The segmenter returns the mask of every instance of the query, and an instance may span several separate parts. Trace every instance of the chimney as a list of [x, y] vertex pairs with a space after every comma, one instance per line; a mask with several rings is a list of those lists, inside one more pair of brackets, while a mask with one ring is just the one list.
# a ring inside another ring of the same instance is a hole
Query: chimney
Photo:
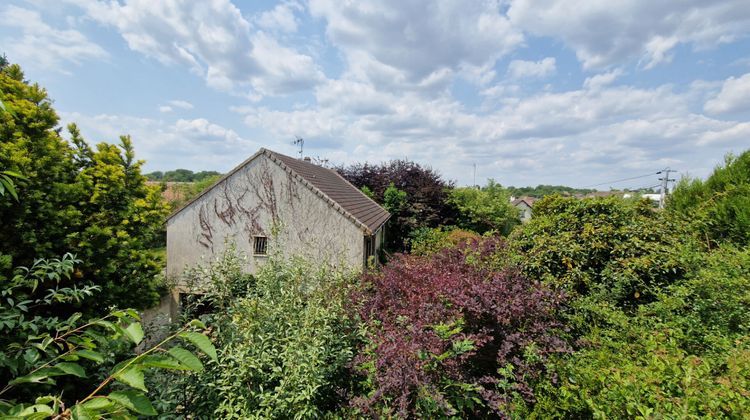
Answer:
[[302, 159], [306, 162], [311, 162], [311, 158], [306, 156], [307, 157], [305, 157]]

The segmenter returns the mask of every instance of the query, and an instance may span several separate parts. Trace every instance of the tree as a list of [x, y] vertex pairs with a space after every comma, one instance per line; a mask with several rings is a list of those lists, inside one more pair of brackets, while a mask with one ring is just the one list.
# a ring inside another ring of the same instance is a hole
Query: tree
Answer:
[[389, 200], [401, 200], [402, 194], [396, 191], [405, 192], [405, 203], [390, 211], [392, 215], [386, 236], [387, 248], [394, 251], [402, 251], [408, 249], [408, 237], [411, 232], [420, 227], [434, 227], [453, 224], [456, 211], [454, 206], [448, 202], [449, 189], [453, 187], [453, 183], [443, 180], [439, 173], [428, 167], [423, 167], [417, 163], [405, 160], [394, 160], [377, 165], [365, 163], [335, 168], [341, 175], [355, 186], [371, 194], [375, 201], [385, 205], [386, 191], [389, 191]]
[[[120, 146], [102, 143], [93, 148], [88, 145], [75, 125], [69, 126], [70, 143], [61, 137], [56, 127], [59, 121], [45, 90], [37, 85], [25, 82], [19, 65], [8, 65], [0, 73], [0, 86], [8, 112], [0, 112], [0, 167], [25, 176], [24, 187], [19, 194], [19, 203], [0, 202], [0, 251], [13, 259], [13, 265], [32, 265], [37, 258], [53, 258], [66, 252], [76, 253], [83, 261], [69, 281], [75, 283], [91, 282], [102, 287], [102, 292], [94, 305], [87, 309], [101, 313], [110, 305], [143, 308], [158, 302], [160, 285], [154, 280], [160, 269], [149, 248], [154, 244], [168, 208], [161, 202], [158, 187], [147, 186], [140, 172], [142, 162], [136, 160], [132, 142], [128, 136], [122, 136]], [[11, 276], [7, 269], [0, 275]]]
[[521, 229], [515, 231], [509, 238], [528, 277], [540, 279], [556, 286], [575, 296], [595, 295], [597, 299], [611, 304], [623, 306], [637, 305], [651, 301], [662, 288], [684, 275], [690, 264], [681, 252], [690, 236], [679, 222], [665, 214], [655, 212], [648, 201], [630, 202], [616, 197], [583, 199], [568, 198], [552, 195], [535, 202], [534, 217]]
[[706, 181], [686, 177], [681, 180], [668, 200], [667, 207], [687, 219], [708, 241], [709, 248], [724, 240], [728, 240], [739, 245], [750, 245], [750, 149], [737, 156], [727, 155], [724, 164], [717, 167]]
[[471, 230], [481, 234], [490, 231], [496, 232], [507, 235], [515, 225], [519, 223], [518, 212], [509, 201], [510, 195], [507, 190], [490, 178], [487, 185], [480, 189], [469, 187], [451, 189], [449, 201], [455, 205], [458, 210], [457, 225], [461, 228]]

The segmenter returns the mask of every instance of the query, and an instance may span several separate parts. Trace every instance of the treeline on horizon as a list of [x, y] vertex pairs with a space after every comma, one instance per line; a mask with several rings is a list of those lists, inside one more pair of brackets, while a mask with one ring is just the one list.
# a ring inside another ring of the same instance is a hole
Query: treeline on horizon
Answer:
[[[597, 189], [589, 188], [578, 188], [561, 185], [554, 185], [540, 184], [536, 186], [529, 186], [521, 187], [509, 186], [505, 187], [511, 196], [519, 197], [524, 196], [539, 198], [549, 195], [558, 194], [565, 196], [569, 196], [584, 195], [597, 192]], [[194, 172], [188, 169], [177, 169], [166, 171], [155, 171], [143, 174], [149, 181], [168, 182], [173, 182], [198, 183], [209, 179], [214, 180], [224, 174], [216, 171], [202, 171]], [[342, 166], [334, 168], [341, 172]], [[632, 191], [626, 188], [621, 191]]]
[[161, 171], [156, 171], [144, 174], [144, 175], [149, 181], [172, 182], [201, 182], [208, 178], [214, 178], [223, 174], [216, 171], [202, 171], [196, 172], [186, 169], [177, 169], [163, 172]]

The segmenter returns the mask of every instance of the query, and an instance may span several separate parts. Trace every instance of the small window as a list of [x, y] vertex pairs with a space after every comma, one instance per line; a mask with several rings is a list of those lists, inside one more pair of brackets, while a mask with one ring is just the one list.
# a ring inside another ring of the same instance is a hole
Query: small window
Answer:
[[254, 236], [254, 242], [253, 255], [267, 255], [267, 246], [268, 244], [267, 237], [261, 236]]

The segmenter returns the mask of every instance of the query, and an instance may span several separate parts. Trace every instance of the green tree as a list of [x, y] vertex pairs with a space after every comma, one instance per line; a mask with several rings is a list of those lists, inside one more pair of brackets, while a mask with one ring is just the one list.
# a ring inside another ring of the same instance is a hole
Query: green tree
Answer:
[[647, 201], [632, 202], [617, 198], [576, 199], [552, 195], [536, 201], [534, 219], [511, 234], [511, 246], [518, 254], [519, 263], [528, 277], [552, 283], [574, 296], [596, 295], [597, 299], [612, 304], [626, 306], [639, 304], [652, 300], [663, 287], [680, 278], [690, 267], [691, 262], [683, 253], [683, 242], [691, 242], [688, 231], [667, 214], [655, 212]]
[[678, 184], [668, 201], [668, 208], [684, 217], [700, 232], [710, 248], [720, 241], [728, 240], [740, 245], [750, 245], [750, 150], [738, 155], [727, 155], [724, 164], [717, 167], [705, 182], [699, 179], [683, 178]]
[[468, 187], [451, 189], [449, 201], [458, 209], [457, 225], [461, 228], [481, 233], [492, 231], [507, 235], [515, 225], [519, 223], [517, 210], [511, 205], [509, 192], [499, 184], [490, 178], [487, 185], [480, 189]]
[[[102, 143], [93, 148], [88, 145], [75, 125], [69, 125], [70, 143], [61, 137], [56, 127], [59, 121], [45, 90], [37, 85], [26, 82], [19, 66], [10, 64], [0, 71], [0, 90], [9, 112], [0, 112], [0, 167], [25, 176], [24, 186], [19, 193], [19, 203], [0, 201], [0, 251], [13, 259], [13, 265], [32, 265], [37, 258], [51, 258], [71, 251], [84, 260], [70, 281], [76, 283], [91, 282], [103, 288], [101, 295], [89, 309], [102, 312], [109, 305], [143, 308], [158, 302], [158, 284], [154, 279], [160, 269], [149, 248], [155, 243], [168, 207], [160, 201], [159, 188], [148, 186], [140, 172], [142, 162], [135, 160], [132, 142], [128, 136], [122, 137], [120, 146]], [[6, 264], [5, 277], [10, 276]]]

